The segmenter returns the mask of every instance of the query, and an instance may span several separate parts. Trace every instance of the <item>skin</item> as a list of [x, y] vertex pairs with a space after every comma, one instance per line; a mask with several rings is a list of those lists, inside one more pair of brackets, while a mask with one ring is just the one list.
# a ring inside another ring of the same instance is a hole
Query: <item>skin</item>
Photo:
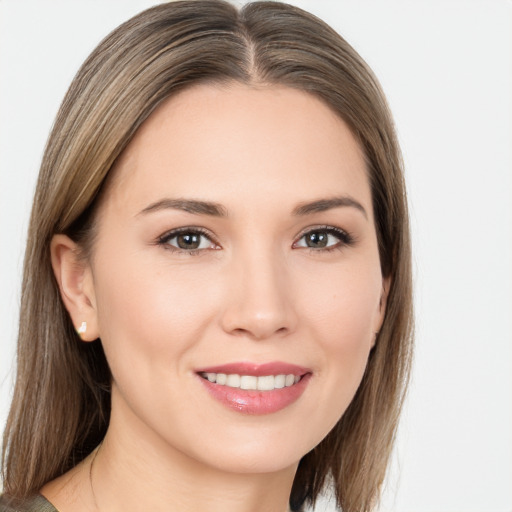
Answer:
[[[283, 87], [255, 87], [235, 84], [194, 86], [165, 102], [143, 125], [118, 162], [99, 209], [96, 240], [91, 259], [84, 263], [76, 260], [76, 245], [62, 234], [53, 237], [51, 258], [64, 301], [76, 327], [86, 320], [85, 342], [101, 337], [112, 374], [112, 417], [106, 438], [98, 450], [75, 469], [44, 487], [41, 492], [63, 512], [86, 510], [132, 511], [141, 510], [284, 512], [299, 459], [323, 439], [346, 410], [362, 378], [368, 356], [383, 319], [388, 283], [382, 278], [368, 181], [362, 153], [346, 124], [323, 103], [307, 93]], [[273, 414], [247, 415], [225, 407], [208, 395], [196, 373], [197, 368], [241, 361], [257, 362], [282, 361], [310, 368], [312, 375], [302, 396], [290, 406]], [[144, 209], [166, 198], [208, 201], [221, 205], [227, 217], [186, 212], [175, 208]], [[158, 243], [169, 230], [192, 226], [203, 228], [210, 238], [201, 238], [201, 247], [190, 252], [176, 248], [177, 238]], [[350, 198], [353, 203], [298, 215], [293, 212], [302, 204], [335, 197]], [[309, 248], [303, 233], [313, 231], [330, 237], [325, 248]], [[325, 225], [349, 233], [351, 242], [326, 231]]]

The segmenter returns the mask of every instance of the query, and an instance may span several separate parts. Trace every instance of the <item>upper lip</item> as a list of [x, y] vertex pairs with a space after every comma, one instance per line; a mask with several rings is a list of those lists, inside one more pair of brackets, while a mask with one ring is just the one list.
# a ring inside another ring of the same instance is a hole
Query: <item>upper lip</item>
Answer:
[[301, 376], [311, 372], [308, 368], [289, 363], [277, 361], [264, 363], [240, 362], [236, 362], [200, 368], [195, 371], [198, 373], [216, 373], [233, 374], [257, 376], [275, 375], [286, 374], [284, 375], [292, 374], [297, 376]]

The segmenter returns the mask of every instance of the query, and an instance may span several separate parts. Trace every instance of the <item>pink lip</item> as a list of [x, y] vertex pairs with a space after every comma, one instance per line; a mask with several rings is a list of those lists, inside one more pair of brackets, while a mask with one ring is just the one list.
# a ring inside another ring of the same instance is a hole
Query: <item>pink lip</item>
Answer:
[[286, 374], [292, 374], [301, 376], [311, 372], [311, 370], [307, 368], [283, 362], [272, 362], [260, 364], [245, 362], [235, 362], [226, 364], [203, 368], [196, 370], [196, 373], [220, 373], [258, 376]]
[[[260, 364], [241, 362], [203, 368], [197, 371], [198, 377], [212, 397], [224, 405], [236, 411], [248, 414], [259, 415], [274, 413], [283, 409], [298, 400], [308, 385], [311, 375], [311, 370], [295, 365], [279, 362]], [[267, 375], [292, 374], [302, 377], [299, 382], [291, 386], [270, 391], [244, 390], [210, 382], [200, 375], [203, 373], [219, 373], [261, 376]]]

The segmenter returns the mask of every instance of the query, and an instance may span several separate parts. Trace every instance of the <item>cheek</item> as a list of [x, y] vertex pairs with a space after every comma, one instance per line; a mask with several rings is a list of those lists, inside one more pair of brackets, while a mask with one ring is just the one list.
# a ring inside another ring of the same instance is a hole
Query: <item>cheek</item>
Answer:
[[382, 284], [379, 267], [368, 266], [363, 268], [340, 269], [336, 272], [329, 272], [329, 277], [319, 275], [301, 295], [304, 301], [301, 309], [305, 324], [309, 329], [309, 338], [316, 340], [315, 346], [318, 357], [318, 369], [316, 376], [319, 385], [323, 388], [311, 413], [312, 418], [320, 418], [318, 427], [322, 432], [322, 436], [326, 435], [341, 417], [352, 400], [363, 377], [375, 335], [374, 328], [379, 317], [379, 303]]
[[135, 257], [118, 260], [115, 265], [103, 260], [98, 266], [96, 289], [96, 297], [100, 334], [108, 360], [115, 378], [117, 368], [129, 368], [138, 367], [141, 373], [165, 365], [167, 370], [182, 371], [178, 365], [182, 356], [192, 345], [198, 341], [205, 324], [211, 321], [212, 313], [212, 304], [218, 303], [217, 291], [219, 287], [211, 286], [206, 287], [200, 273], [187, 272], [178, 266], [170, 269], [161, 263]]
[[374, 328], [378, 323], [380, 312], [379, 304], [382, 291], [382, 280], [378, 263], [374, 264], [344, 265], [317, 270], [315, 278], [304, 281], [300, 284], [301, 290], [297, 294], [301, 296], [303, 314], [307, 315], [308, 319], [305, 323], [320, 332], [318, 338], [324, 342], [332, 355], [338, 351], [366, 351], [373, 340]]
[[125, 418], [141, 437], [148, 436], [147, 426], [167, 440], [187, 438], [188, 421], [185, 425], [175, 420], [176, 410], [189, 419], [193, 418], [189, 410], [197, 399], [189, 390], [191, 359], [196, 352], [212, 319], [213, 306], [218, 303], [218, 286], [204, 286], [204, 276], [199, 272], [187, 272], [177, 266], [171, 269], [157, 262], [133, 258], [114, 265], [104, 265], [102, 274], [98, 272], [97, 303], [101, 339], [114, 381], [112, 403], [118, 417]]

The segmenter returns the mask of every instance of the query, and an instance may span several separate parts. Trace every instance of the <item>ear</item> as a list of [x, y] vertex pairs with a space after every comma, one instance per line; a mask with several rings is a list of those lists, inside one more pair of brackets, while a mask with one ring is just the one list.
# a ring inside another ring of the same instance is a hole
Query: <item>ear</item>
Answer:
[[391, 277], [382, 277], [382, 289], [378, 307], [378, 313], [376, 316], [376, 322], [374, 326], [374, 331], [375, 335], [373, 339], [372, 346], [374, 346], [379, 333], [381, 328], [384, 321], [386, 311], [387, 301], [391, 283]]
[[76, 243], [66, 235], [58, 234], [52, 238], [50, 249], [52, 266], [60, 291], [61, 297], [66, 308], [69, 313], [74, 326], [83, 341], [93, 341], [99, 337], [95, 295], [92, 272], [89, 264], [79, 257], [80, 251]]

